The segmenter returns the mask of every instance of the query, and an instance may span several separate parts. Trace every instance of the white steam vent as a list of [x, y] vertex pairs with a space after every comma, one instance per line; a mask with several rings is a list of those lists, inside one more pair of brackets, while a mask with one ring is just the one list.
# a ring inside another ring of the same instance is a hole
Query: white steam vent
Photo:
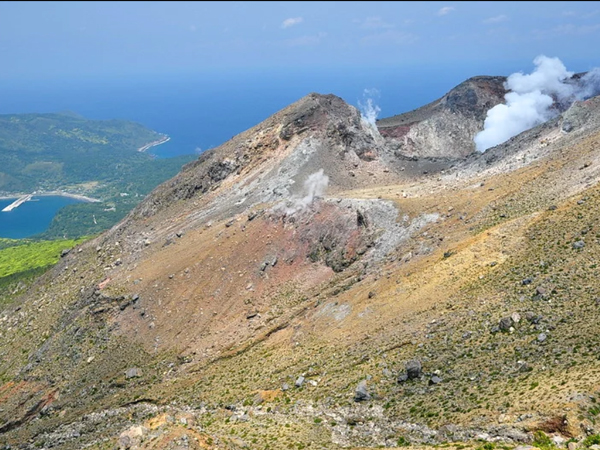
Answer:
[[303, 197], [299, 198], [295, 198], [291, 200], [291, 205], [285, 208], [286, 214], [292, 214], [305, 209], [312, 204], [315, 199], [321, 197], [325, 194], [329, 181], [329, 177], [324, 174], [324, 170], [320, 168], [320, 170], [308, 176], [304, 183]]
[[361, 113], [361, 119], [372, 127], [376, 129], [376, 120], [378, 116], [382, 109], [376, 104], [376, 99], [380, 97], [380, 93], [377, 89], [374, 88], [370, 89], [364, 89], [363, 94], [363, 101], [358, 100], [359, 109]]
[[510, 91], [505, 96], [506, 104], [499, 104], [489, 110], [484, 123], [484, 130], [478, 133], [474, 139], [478, 151], [482, 152], [505, 141], [522, 132], [548, 120], [567, 108], [576, 100], [581, 100], [600, 93], [600, 69], [593, 69], [579, 80], [571, 80], [573, 72], [568, 71], [560, 59], [540, 55], [534, 59], [535, 69], [531, 74], [515, 73], [509, 76], [505, 84], [505, 88]]

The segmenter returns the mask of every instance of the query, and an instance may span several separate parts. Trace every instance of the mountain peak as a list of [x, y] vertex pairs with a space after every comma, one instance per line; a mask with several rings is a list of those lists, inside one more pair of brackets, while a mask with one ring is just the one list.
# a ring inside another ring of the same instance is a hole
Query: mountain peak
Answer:
[[506, 78], [501, 76], [476, 76], [466, 80], [452, 89], [441, 98], [415, 110], [379, 120], [377, 126], [381, 134], [394, 149], [398, 155], [413, 157], [433, 157], [462, 158], [476, 151], [473, 139], [476, 133], [481, 130], [488, 110], [494, 106], [504, 101]]

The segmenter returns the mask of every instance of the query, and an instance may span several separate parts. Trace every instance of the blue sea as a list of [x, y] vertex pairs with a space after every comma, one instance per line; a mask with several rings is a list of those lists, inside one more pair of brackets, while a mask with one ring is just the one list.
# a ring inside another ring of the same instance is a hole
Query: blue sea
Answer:
[[80, 201], [69, 197], [55, 196], [35, 196], [29, 201], [25, 202], [11, 211], [3, 212], [1, 210], [13, 202], [16, 198], [10, 199], [0, 199], [0, 237], [4, 238], [21, 239], [40, 233], [46, 230], [50, 224], [56, 212], [61, 208]]
[[[159, 158], [198, 153], [219, 145], [241, 132], [259, 123], [281, 109], [312, 92], [338, 95], [351, 105], [357, 106], [369, 96], [381, 110], [378, 117], [387, 117], [414, 109], [438, 98], [462, 81], [474, 75], [511, 73], [507, 70], [479, 73], [477, 68], [464, 66], [441, 70], [433, 66], [408, 67], [379, 69], [369, 68], [362, 69], [263, 71], [232, 70], [225, 73], [208, 72], [194, 75], [173, 76], [67, 79], [48, 79], [0, 81], [0, 114], [17, 113], [74, 112], [92, 119], [125, 119], [135, 121], [171, 137], [170, 141], [150, 150]], [[11, 216], [0, 214], [0, 237], [25, 237], [43, 231], [56, 211], [70, 199], [48, 199], [32, 202], [14, 210]]]

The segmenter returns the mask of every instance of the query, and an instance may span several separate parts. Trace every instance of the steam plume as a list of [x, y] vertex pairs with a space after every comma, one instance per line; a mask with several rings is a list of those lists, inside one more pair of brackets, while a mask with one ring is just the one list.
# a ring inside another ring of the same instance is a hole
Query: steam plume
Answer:
[[304, 183], [304, 197], [292, 199], [291, 205], [286, 207], [286, 214], [291, 214], [303, 210], [313, 203], [315, 198], [323, 196], [328, 186], [329, 178], [328, 176], [324, 174], [324, 170], [320, 168], [320, 170], [308, 176]]
[[374, 89], [365, 89], [363, 92], [363, 100], [358, 102], [359, 108], [361, 112], [361, 117], [363, 121], [369, 124], [372, 128], [376, 128], [376, 121], [377, 117], [381, 111], [381, 109], [375, 102], [374, 97], [378, 98], [380, 94], [378, 90], [373, 88]]
[[510, 91], [505, 96], [506, 104], [499, 104], [489, 110], [484, 125], [484, 130], [478, 133], [474, 139], [477, 150], [482, 152], [489, 148], [499, 144], [520, 133], [544, 122], [568, 108], [576, 100], [581, 100], [600, 93], [600, 70], [594, 69], [578, 80], [573, 79], [573, 72], [568, 71], [560, 59], [540, 55], [534, 59], [535, 69], [531, 74], [514, 73], [508, 77], [504, 87]]

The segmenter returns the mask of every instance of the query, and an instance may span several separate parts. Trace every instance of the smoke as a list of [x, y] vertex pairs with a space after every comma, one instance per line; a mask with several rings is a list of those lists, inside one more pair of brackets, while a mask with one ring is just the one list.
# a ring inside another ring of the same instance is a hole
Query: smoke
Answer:
[[376, 121], [377, 117], [381, 111], [381, 109], [375, 102], [374, 98], [380, 98], [380, 93], [377, 89], [373, 88], [371, 89], [364, 89], [363, 94], [363, 100], [358, 102], [359, 108], [361, 115], [362, 120], [372, 127], [376, 129]]
[[586, 99], [600, 94], [600, 68], [593, 68], [584, 75], [581, 80], [582, 82], [582, 86], [580, 94], [582, 99]]
[[320, 168], [320, 170], [308, 176], [304, 183], [304, 190], [303, 192], [304, 196], [300, 198], [293, 198], [290, 203], [285, 208], [285, 212], [289, 215], [305, 209], [312, 204], [315, 199], [323, 196], [328, 186], [329, 178], [328, 176], [324, 174], [324, 170]]
[[499, 104], [489, 110], [484, 123], [484, 130], [478, 133], [474, 139], [478, 151], [482, 152], [489, 148], [499, 144], [522, 132], [546, 121], [565, 110], [575, 101], [591, 97], [600, 93], [600, 69], [594, 69], [578, 80], [573, 78], [573, 72], [568, 71], [558, 57], [551, 58], [541, 55], [534, 59], [535, 70], [531, 74], [515, 73], [510, 75], [504, 85], [505, 89], [510, 90], [505, 96], [505, 104]]

